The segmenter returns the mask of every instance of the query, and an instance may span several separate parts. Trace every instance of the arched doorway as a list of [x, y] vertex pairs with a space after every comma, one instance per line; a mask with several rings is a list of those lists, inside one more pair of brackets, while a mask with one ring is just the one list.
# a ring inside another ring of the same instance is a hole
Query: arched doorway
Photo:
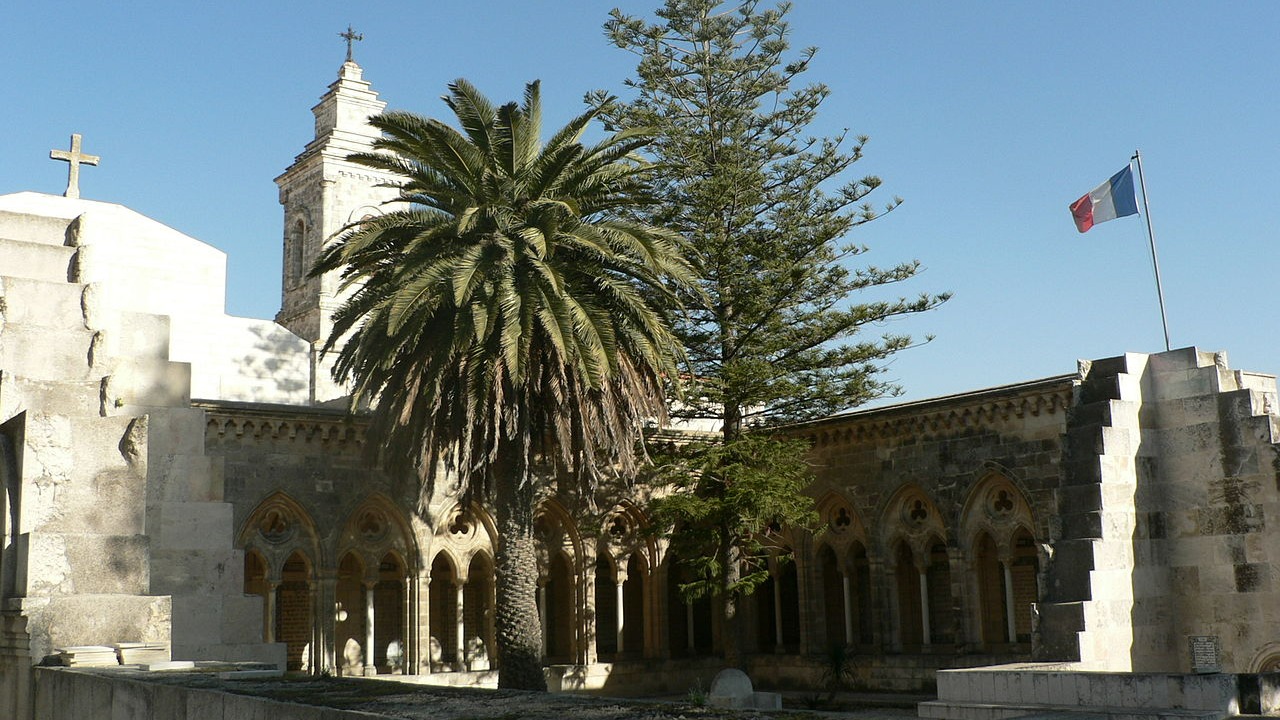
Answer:
[[245, 550], [245, 593], [262, 596], [263, 600], [263, 641], [286, 643], [286, 669], [292, 671], [316, 671], [323, 662], [323, 653], [317, 651], [316, 639], [317, 627], [313, 610], [316, 560], [319, 554], [314, 524], [306, 510], [285, 493], [277, 492], [264, 499], [248, 516], [238, 534], [237, 545]]
[[645, 642], [647, 622], [646, 584], [647, 568], [640, 554], [636, 552], [631, 554], [627, 564], [627, 574], [623, 592], [624, 605], [623, 620], [623, 647], [620, 654], [641, 658], [646, 652]]
[[470, 562], [464, 592], [464, 649], [467, 668], [473, 671], [490, 669], [495, 637], [493, 621], [494, 587], [494, 571], [492, 563], [485, 553], [476, 553]]
[[845, 588], [845, 577], [840, 571], [835, 551], [829, 545], [823, 544], [818, 551], [816, 561], [823, 606], [824, 635], [827, 645], [836, 644], [846, 644], [850, 635], [846, 627]]
[[921, 601], [921, 576], [910, 547], [901, 542], [896, 545], [893, 555], [897, 597], [897, 626], [900, 648], [904, 651], [912, 652], [919, 651], [923, 644], [923, 609]]
[[595, 601], [597, 642], [597, 651], [601, 658], [615, 659], [618, 652], [618, 605], [617, 582], [614, 565], [609, 556], [602, 554], [597, 561], [595, 569]]
[[679, 589], [687, 581], [687, 571], [681, 565], [677, 555], [670, 553], [667, 560], [666, 580], [667, 594], [667, 618], [669, 649], [672, 657], [688, 657], [711, 654], [713, 646], [711, 601], [705, 595], [687, 603]]
[[872, 585], [870, 563], [865, 546], [861, 543], [854, 541], [848, 549], [849, 562], [852, 567], [852, 588], [851, 597], [853, 604], [852, 611], [855, 642], [866, 647], [874, 643], [872, 607]]
[[1015, 633], [1012, 643], [1031, 643], [1032, 606], [1038, 602], [1039, 594], [1038, 584], [1039, 564], [1036, 544], [1030, 532], [1025, 528], [1019, 528], [1014, 534], [1012, 540], [1012, 554], [1010, 571], [1012, 590], [1013, 622]]
[[946, 544], [940, 539], [935, 537], [929, 543], [928, 565], [926, 571], [926, 576], [928, 587], [928, 607], [931, 644], [941, 644], [954, 643], [956, 639], [956, 631], [954, 597], [952, 592], [950, 560]]
[[313, 573], [310, 564], [301, 552], [295, 551], [286, 559], [281, 568], [281, 581], [276, 590], [276, 599], [274, 613], [274, 641], [286, 643], [287, 653], [286, 670], [308, 671], [312, 666], [311, 650], [314, 645], [312, 595]]
[[430, 644], [429, 654], [433, 672], [459, 669], [462, 659], [457, 656], [458, 636], [458, 621], [456, 604], [458, 577], [450, 558], [444, 553], [438, 553], [432, 563], [430, 573], [431, 582], [429, 588]]
[[1005, 580], [996, 543], [988, 533], [982, 532], [975, 539], [973, 545], [973, 564], [974, 580], [977, 586], [979, 623], [983, 643], [990, 651], [996, 645], [1010, 642], [1006, 610], [1008, 600], [1005, 590]]
[[374, 632], [375, 644], [374, 651], [375, 665], [380, 673], [402, 674], [405, 669], [407, 635], [405, 625], [406, 619], [405, 578], [407, 573], [403, 562], [395, 553], [387, 552], [379, 562], [378, 579], [373, 589], [374, 597]]
[[563, 551], [558, 551], [551, 554], [544, 594], [546, 605], [543, 615], [547, 618], [544, 630], [546, 646], [546, 661], [551, 664], [569, 664], [574, 662], [574, 628], [576, 624], [576, 617], [574, 597], [574, 581], [571, 561]]
[[362, 675], [366, 666], [371, 666], [371, 657], [367, 652], [367, 637], [365, 591], [365, 568], [359, 557], [353, 553], [346, 553], [339, 563], [335, 593], [337, 613], [335, 619], [335, 646], [338, 651], [338, 665], [343, 675]]

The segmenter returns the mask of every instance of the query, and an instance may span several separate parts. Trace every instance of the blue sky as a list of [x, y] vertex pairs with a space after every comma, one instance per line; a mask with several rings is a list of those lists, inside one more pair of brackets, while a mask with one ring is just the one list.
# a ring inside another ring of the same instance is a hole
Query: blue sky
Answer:
[[[1233, 368], [1280, 371], [1280, 342], [1275, 331], [1275, 205], [1280, 183], [1280, 143], [1276, 142], [1280, 79], [1280, 3], [1110, 2], [1106, 23], [1078, 3], [999, 0], [979, 3], [798, 0], [791, 16], [793, 45], [821, 48], [807, 79], [833, 89], [814, 131], [829, 135], [843, 128], [872, 137], [856, 173], [881, 176], [878, 204], [900, 195], [905, 204], [852, 236], [872, 248], [865, 260], [885, 265], [917, 257], [927, 271], [893, 293], [953, 291], [953, 299], [935, 312], [870, 329], [936, 338], [895, 358], [886, 375], [904, 385], [904, 399], [918, 399], [1075, 371], [1075, 360], [1164, 349], [1147, 237], [1141, 217], [1123, 218], [1078, 235], [1066, 205], [1123, 167], [1136, 147], [1143, 154], [1173, 345], [1229, 351]], [[84, 2], [17, 0], [0, 5], [0, 62], [7, 71], [0, 120], [0, 193], [31, 190], [58, 194], [66, 185], [66, 165], [47, 159], [77, 131], [103, 164], [81, 172], [83, 197], [124, 204], [229, 253], [228, 310], [241, 316], [272, 317], [279, 305], [281, 214], [273, 181], [313, 135], [310, 108], [333, 79], [346, 51], [338, 34], [350, 23], [366, 37], [355, 49], [366, 78], [392, 107], [439, 115], [446, 82], [465, 76], [498, 101], [517, 97], [526, 80], [542, 79], [548, 127], [580, 112], [583, 92], [598, 87], [621, 92], [636, 58], [607, 44], [600, 27], [618, 0], [435, 0], [427, 2]], [[629, 14], [650, 14], [657, 1], [621, 3]]]

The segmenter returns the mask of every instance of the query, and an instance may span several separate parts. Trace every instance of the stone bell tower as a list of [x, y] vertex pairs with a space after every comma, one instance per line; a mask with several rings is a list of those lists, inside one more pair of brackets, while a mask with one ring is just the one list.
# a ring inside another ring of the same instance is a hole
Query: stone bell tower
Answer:
[[282, 304], [275, 321], [312, 344], [311, 401], [318, 403], [334, 400], [348, 393], [332, 381], [329, 371], [333, 359], [323, 360], [319, 354], [332, 329], [332, 314], [342, 303], [338, 272], [311, 279], [307, 274], [324, 247], [338, 237], [349, 223], [383, 212], [383, 203], [396, 197], [396, 190], [381, 186], [396, 180], [396, 176], [360, 165], [346, 159], [353, 153], [370, 151], [380, 133], [368, 124], [368, 118], [383, 111], [386, 105], [362, 78], [362, 68], [351, 59], [351, 41], [361, 37], [349, 31], [341, 35], [348, 40], [347, 58], [334, 81], [312, 110], [315, 117], [315, 137], [282, 175], [275, 179], [284, 211], [283, 241]]
[[320, 348], [330, 333], [332, 313], [341, 302], [338, 291], [339, 278], [335, 272], [318, 278], [306, 277], [324, 245], [336, 238], [347, 224], [382, 211], [382, 204], [396, 196], [396, 190], [378, 186], [397, 180], [395, 176], [348, 161], [349, 154], [370, 151], [379, 133], [367, 123], [368, 118], [383, 111], [386, 105], [362, 78], [362, 68], [351, 59], [349, 50], [347, 60], [341, 67], [337, 78], [312, 111], [315, 117], [315, 137], [282, 175], [275, 179], [284, 213], [282, 306], [275, 321]]

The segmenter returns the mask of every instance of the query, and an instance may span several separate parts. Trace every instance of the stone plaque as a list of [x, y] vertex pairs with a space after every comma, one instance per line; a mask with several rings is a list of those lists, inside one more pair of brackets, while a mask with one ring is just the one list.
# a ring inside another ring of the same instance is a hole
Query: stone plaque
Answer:
[[1191, 668], [1194, 673], [1214, 673], [1221, 672], [1219, 636], [1189, 636], [1189, 645], [1191, 660]]

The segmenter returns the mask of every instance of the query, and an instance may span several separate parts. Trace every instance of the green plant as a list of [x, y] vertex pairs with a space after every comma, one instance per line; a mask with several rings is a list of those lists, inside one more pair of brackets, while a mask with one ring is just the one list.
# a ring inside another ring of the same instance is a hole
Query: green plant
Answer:
[[824, 658], [825, 662], [821, 677], [823, 686], [827, 691], [827, 701], [831, 702], [839, 691], [847, 689], [853, 686], [856, 680], [856, 673], [857, 667], [848, 648], [842, 643], [837, 642], [830, 645]]
[[697, 706], [705, 706], [708, 701], [707, 691], [703, 687], [700, 679], [695, 679], [694, 683], [689, 689], [687, 695], [687, 699], [690, 704]]

